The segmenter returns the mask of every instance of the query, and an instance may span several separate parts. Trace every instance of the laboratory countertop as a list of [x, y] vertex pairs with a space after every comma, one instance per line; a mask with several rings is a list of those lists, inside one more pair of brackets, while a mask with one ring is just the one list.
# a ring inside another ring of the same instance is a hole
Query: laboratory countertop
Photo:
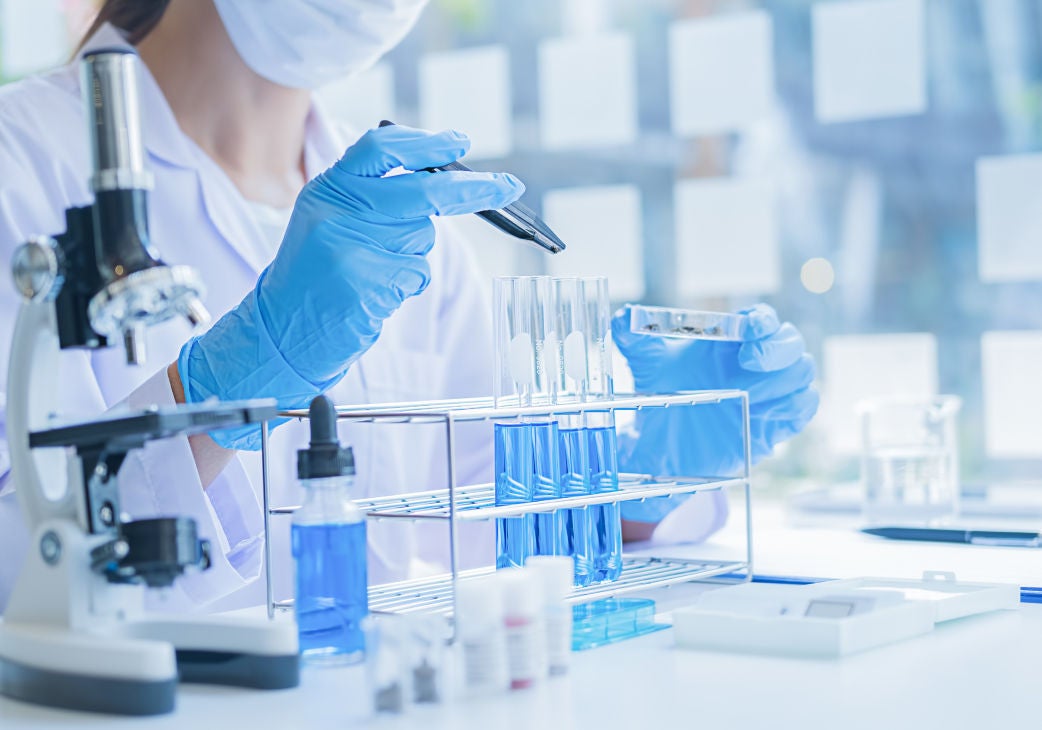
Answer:
[[[534, 689], [480, 699], [457, 700], [443, 706], [419, 707], [400, 717], [363, 718], [365, 701], [361, 668], [305, 669], [301, 688], [270, 693], [189, 685], [181, 688], [177, 711], [169, 716], [137, 720], [51, 710], [0, 699], [0, 728], [210, 728], [232, 724], [245, 728], [311, 729], [368, 726], [380, 728], [655, 728], [916, 728], [1000, 728], [1035, 723], [1038, 715], [1038, 665], [1042, 652], [1042, 605], [1030, 604], [1017, 609], [941, 624], [931, 634], [839, 660], [796, 659], [675, 649], [672, 631], [664, 631], [612, 646], [574, 654], [571, 674]], [[757, 512], [756, 550], [757, 572], [834, 577], [865, 575], [916, 576], [924, 569], [953, 570], [963, 579], [1042, 584], [1042, 551], [1026, 549], [884, 543], [843, 528], [792, 528], [779, 508], [769, 506]], [[678, 586], [647, 595], [658, 599], [662, 610], [689, 602], [701, 586]], [[739, 540], [740, 532], [730, 527], [713, 544], [694, 551], [701, 556]]]

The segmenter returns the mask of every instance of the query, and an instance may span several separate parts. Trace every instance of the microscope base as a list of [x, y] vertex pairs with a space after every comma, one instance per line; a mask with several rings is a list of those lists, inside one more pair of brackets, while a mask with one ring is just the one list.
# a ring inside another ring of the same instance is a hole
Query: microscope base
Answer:
[[48, 564], [41, 549], [30, 550], [0, 626], [0, 695], [50, 707], [128, 715], [156, 715], [174, 710], [177, 680], [263, 689], [291, 688], [300, 684], [296, 623], [249, 616], [205, 615], [144, 615], [142, 586], [114, 585], [90, 570], [86, 558], [99, 539], [84, 534], [70, 521], [50, 520], [38, 526], [32, 544], [42, 545], [47, 537], [60, 547], [57, 559]]
[[66, 709], [125, 715], [154, 715], [168, 713], [174, 710], [177, 681], [177, 671], [172, 648], [164, 643], [79, 634], [46, 626], [0, 624], [0, 695], [35, 704]]
[[[267, 690], [292, 688], [299, 685], [299, 661], [294, 624], [209, 618], [130, 622], [121, 627], [126, 636], [81, 634], [51, 626], [0, 623], [0, 695], [35, 704], [74, 710], [126, 715], [155, 715], [173, 712], [178, 681], [244, 687]], [[206, 649], [200, 648], [199, 639], [206, 637]], [[252, 650], [243, 646], [252, 642]]]

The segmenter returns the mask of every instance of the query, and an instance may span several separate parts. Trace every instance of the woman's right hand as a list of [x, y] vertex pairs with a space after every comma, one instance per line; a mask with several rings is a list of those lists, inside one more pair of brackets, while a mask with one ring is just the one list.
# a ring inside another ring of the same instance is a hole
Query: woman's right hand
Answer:
[[[426, 258], [436, 239], [431, 215], [457, 215], [504, 207], [520, 197], [525, 187], [509, 174], [465, 172], [423, 172], [424, 168], [446, 165], [465, 155], [470, 143], [464, 135], [449, 131], [435, 134], [396, 125], [369, 130], [336, 164], [307, 184], [298, 198], [279, 252], [245, 299], [204, 334], [189, 341], [182, 349], [176, 365], [187, 402], [275, 397], [280, 408], [304, 407], [312, 398], [340, 381], [352, 363], [378, 339], [383, 322], [409, 297], [424, 291], [431, 273]], [[257, 448], [260, 440], [257, 426], [212, 432], [215, 442], [227, 448]], [[383, 177], [398, 167], [421, 172]]]

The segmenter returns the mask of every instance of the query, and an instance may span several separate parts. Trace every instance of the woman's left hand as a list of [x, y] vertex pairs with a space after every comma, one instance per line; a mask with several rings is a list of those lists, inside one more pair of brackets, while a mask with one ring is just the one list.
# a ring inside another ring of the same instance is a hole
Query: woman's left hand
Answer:
[[[612, 323], [614, 341], [630, 365], [638, 393], [663, 393], [688, 390], [731, 389], [748, 391], [750, 408], [751, 454], [754, 463], [771, 453], [775, 445], [800, 432], [812, 419], [818, 409], [819, 395], [812, 385], [816, 372], [813, 358], [806, 352], [803, 337], [792, 323], [781, 323], [773, 307], [761, 304], [742, 311], [741, 341], [689, 340], [631, 333], [629, 307], [619, 310]], [[620, 445], [620, 470], [658, 475], [731, 476], [742, 471], [745, 462], [739, 401], [729, 400], [718, 404], [641, 410], [637, 415], [634, 434]], [[624, 519], [657, 523], [680, 501], [672, 498], [623, 503]]]

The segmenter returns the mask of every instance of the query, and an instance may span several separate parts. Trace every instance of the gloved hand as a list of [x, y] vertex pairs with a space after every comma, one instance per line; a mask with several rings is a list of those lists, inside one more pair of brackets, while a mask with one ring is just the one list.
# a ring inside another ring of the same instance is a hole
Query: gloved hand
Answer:
[[[304, 187], [296, 202], [289, 226], [275, 259], [260, 276], [255, 287], [236, 308], [182, 348], [177, 365], [187, 402], [198, 403], [213, 397], [223, 400], [275, 397], [280, 408], [300, 408], [342, 379], [351, 364], [377, 340], [383, 323], [409, 297], [424, 291], [431, 273], [425, 257], [436, 241], [431, 215], [457, 215], [504, 207], [519, 198], [525, 187], [511, 175], [468, 172], [421, 172], [383, 177], [398, 166], [413, 170], [449, 164], [465, 154], [470, 141], [460, 133], [449, 131], [434, 134], [401, 126], [389, 126], [368, 131], [339, 161]], [[259, 448], [259, 427], [253, 426], [212, 432], [213, 439], [226, 448]]]
[[[820, 397], [812, 385], [816, 368], [799, 331], [790, 323], [780, 324], [775, 310], [764, 303], [740, 312], [744, 317], [741, 342], [676, 339], [630, 332], [630, 308], [619, 310], [612, 322], [613, 339], [632, 369], [637, 393], [660, 393], [682, 390], [735, 389], [748, 391], [750, 404], [751, 452], [753, 463], [770, 454], [775, 445], [801, 431], [816, 413]], [[620, 434], [620, 469], [627, 472], [697, 476], [732, 476], [744, 469], [740, 402], [733, 400], [710, 405], [638, 411], [633, 434]], [[621, 503], [623, 519], [657, 523], [683, 500], [683, 496]]]

